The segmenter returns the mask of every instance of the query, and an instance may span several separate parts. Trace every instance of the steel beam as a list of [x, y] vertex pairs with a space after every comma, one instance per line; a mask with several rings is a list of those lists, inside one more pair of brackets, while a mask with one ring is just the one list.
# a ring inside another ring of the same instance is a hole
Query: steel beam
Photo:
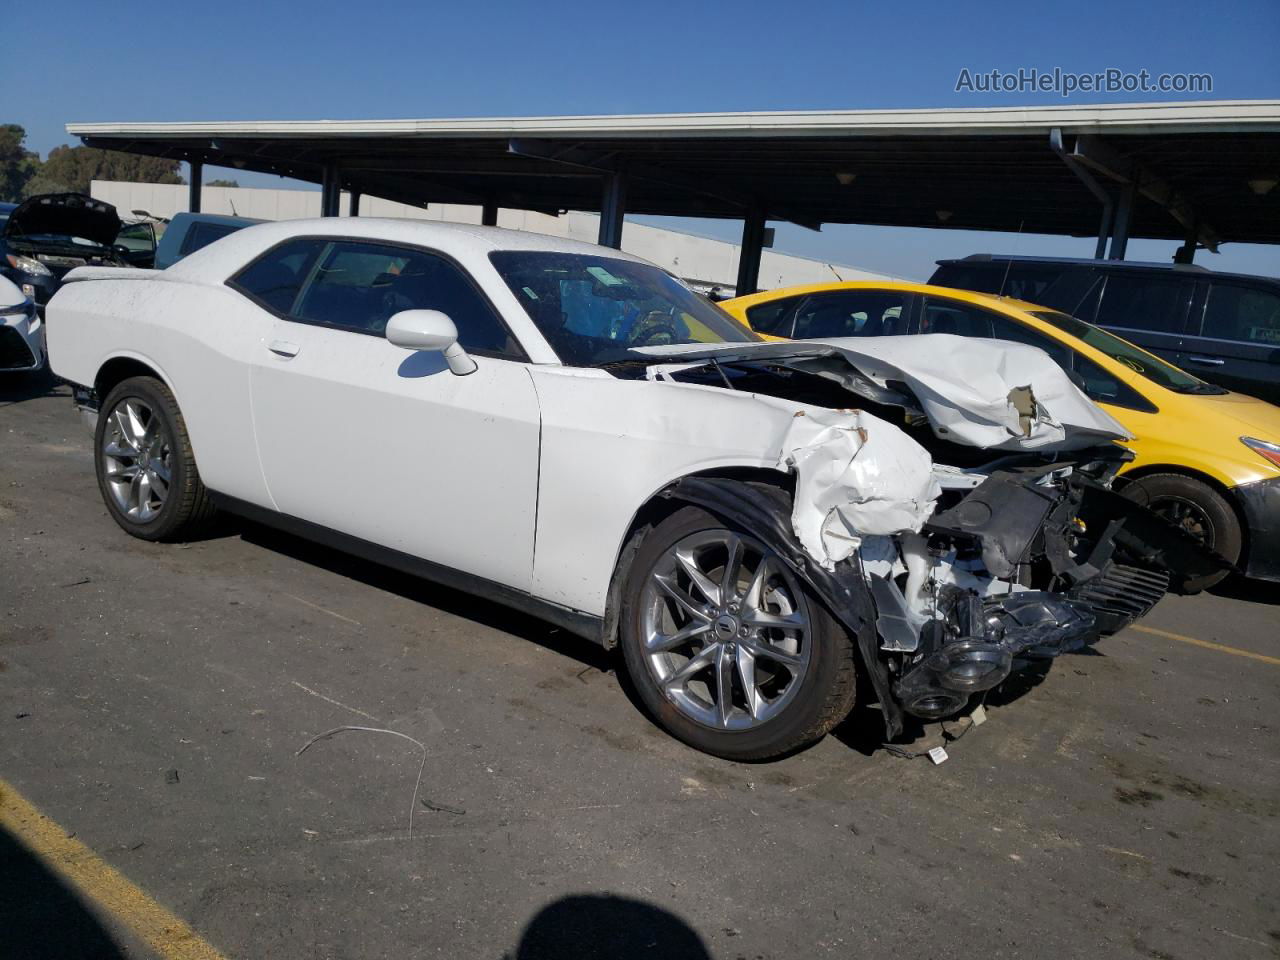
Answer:
[[744, 220], [743, 231], [735, 296], [742, 296], [757, 292], [762, 253], [764, 244], [766, 215], [764, 207], [756, 203], [750, 207]]
[[1136, 183], [1132, 182], [1121, 193], [1119, 203], [1117, 207], [1108, 258], [1112, 260], [1124, 260], [1126, 252], [1130, 229], [1133, 203], [1137, 192]]
[[599, 245], [620, 249], [621, 247], [627, 188], [627, 174], [621, 170], [605, 174], [602, 193], [598, 241]]
[[334, 164], [326, 164], [323, 168], [321, 186], [322, 184], [321, 217], [336, 217], [340, 215], [340, 207], [341, 185], [338, 167]]
[[192, 159], [189, 163], [189, 172], [190, 178], [188, 196], [188, 211], [194, 213], [201, 213], [203, 162]]
[[[604, 172], [617, 172], [623, 169], [623, 162], [612, 151], [593, 151], [578, 145], [522, 138], [511, 138], [508, 142], [508, 152], [514, 155], [557, 163], [588, 170]], [[729, 207], [746, 211], [756, 202], [753, 198], [737, 196], [716, 186], [710, 186], [696, 178], [649, 164], [626, 162], [624, 171], [633, 179], [656, 183], [719, 201]], [[790, 217], [784, 210], [772, 209], [774, 219], [784, 220], [815, 231], [820, 231], [822, 224], [809, 218]]]
[[1151, 170], [1144, 169], [1139, 163], [1123, 156], [1098, 136], [1082, 134], [1077, 137], [1071, 155], [1090, 169], [1119, 183], [1136, 187], [1138, 194], [1160, 207], [1187, 230], [1196, 229], [1199, 244], [1215, 252], [1221, 239], [1215, 230], [1201, 221], [1188, 199]]

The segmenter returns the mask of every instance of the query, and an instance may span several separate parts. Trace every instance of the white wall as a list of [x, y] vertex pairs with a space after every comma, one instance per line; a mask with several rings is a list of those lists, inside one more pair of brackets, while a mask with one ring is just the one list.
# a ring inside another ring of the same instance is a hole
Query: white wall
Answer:
[[[645, 258], [694, 283], [718, 286], [731, 293], [736, 279], [740, 245], [635, 223], [624, 223], [622, 248], [629, 253]], [[202, 212], [274, 220], [320, 217], [320, 192], [313, 190], [207, 187], [202, 188]], [[896, 277], [766, 250], [762, 256], [759, 284], [762, 289], [838, 280], [890, 280]], [[183, 185], [119, 182], [93, 180], [90, 195], [114, 205], [124, 218], [137, 209], [165, 218], [187, 209], [188, 187]], [[499, 209], [498, 226], [595, 243], [598, 235], [598, 215], [573, 211], [557, 217], [522, 210]], [[360, 216], [402, 218], [480, 224], [480, 207], [434, 203], [423, 209], [371, 196], [361, 196]], [[349, 211], [349, 196], [342, 194], [341, 214]]]

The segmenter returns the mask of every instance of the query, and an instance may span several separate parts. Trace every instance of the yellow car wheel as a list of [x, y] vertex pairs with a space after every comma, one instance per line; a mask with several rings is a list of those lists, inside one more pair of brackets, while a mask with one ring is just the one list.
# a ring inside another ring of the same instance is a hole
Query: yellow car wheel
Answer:
[[[1204, 482], [1182, 474], [1162, 473], [1145, 476], [1129, 483], [1122, 490], [1124, 496], [1147, 507], [1164, 519], [1183, 530], [1234, 564], [1240, 559], [1243, 543], [1242, 528], [1235, 511], [1222, 495]], [[1198, 592], [1219, 582], [1229, 574], [1223, 572], [1187, 584], [1186, 592]]]

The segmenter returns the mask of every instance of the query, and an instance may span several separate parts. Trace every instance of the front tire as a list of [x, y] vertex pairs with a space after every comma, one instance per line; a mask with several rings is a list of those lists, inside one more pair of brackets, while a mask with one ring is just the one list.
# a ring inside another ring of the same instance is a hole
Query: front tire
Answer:
[[735, 529], [699, 508], [686, 507], [657, 525], [641, 542], [624, 587], [620, 637], [628, 672], [639, 696], [658, 723], [678, 739], [709, 754], [738, 761], [764, 760], [789, 753], [822, 737], [853, 708], [855, 688], [855, 651], [847, 634], [788, 565], [747, 531]]
[[95, 435], [95, 462], [99, 487], [108, 511], [120, 527], [133, 536], [150, 541], [177, 540], [193, 532], [210, 518], [215, 511], [198, 472], [184, 420], [170, 389], [159, 380], [146, 376], [127, 379], [112, 389], [101, 404]]
[[[1128, 483], [1121, 492], [1126, 497], [1146, 507], [1171, 524], [1180, 528], [1233, 564], [1238, 562], [1243, 548], [1243, 531], [1236, 513], [1224, 497], [1204, 482], [1181, 474], [1165, 473], [1148, 475]], [[1187, 582], [1183, 589], [1184, 593], [1196, 593], [1218, 583], [1230, 574], [1228, 570]]]

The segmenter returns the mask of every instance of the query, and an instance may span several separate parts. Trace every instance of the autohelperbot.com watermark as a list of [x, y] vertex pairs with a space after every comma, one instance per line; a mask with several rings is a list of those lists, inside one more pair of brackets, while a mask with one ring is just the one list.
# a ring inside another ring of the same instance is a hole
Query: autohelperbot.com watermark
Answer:
[[1134, 71], [1113, 68], [1087, 73], [1067, 71], [1059, 67], [1045, 70], [1033, 67], [1022, 67], [1012, 71], [993, 70], [977, 71], [962, 67], [955, 85], [955, 93], [1055, 93], [1065, 98], [1081, 93], [1175, 93], [1206, 94], [1213, 92], [1213, 76], [1208, 73], [1153, 73], [1145, 69]]

